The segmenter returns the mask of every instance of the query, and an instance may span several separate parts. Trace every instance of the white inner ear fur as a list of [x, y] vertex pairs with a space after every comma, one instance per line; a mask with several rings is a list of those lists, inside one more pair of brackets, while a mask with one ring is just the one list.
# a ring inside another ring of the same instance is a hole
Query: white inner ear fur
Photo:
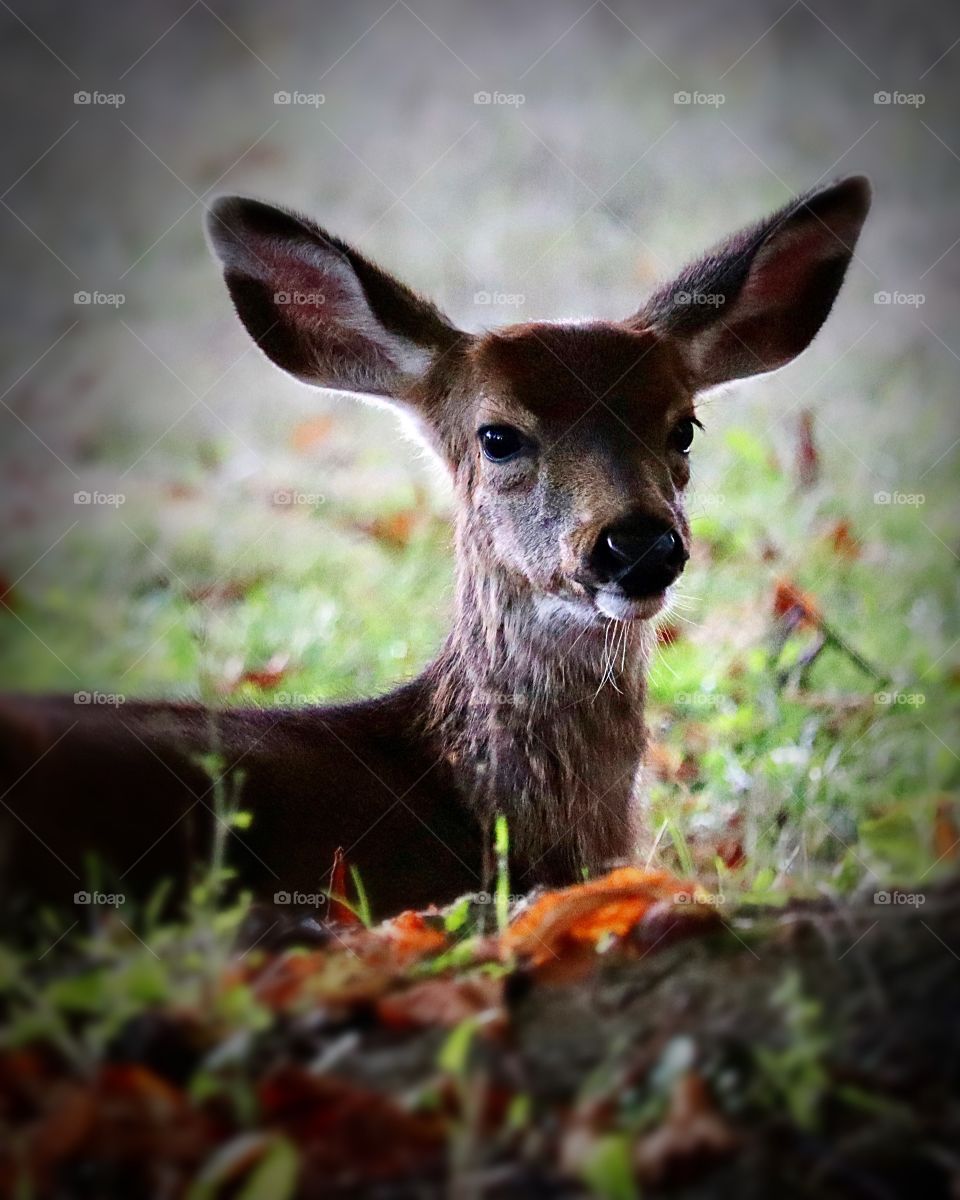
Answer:
[[[323, 312], [323, 321], [353, 331], [378, 348], [386, 357], [403, 382], [412, 382], [423, 375], [429, 367], [433, 355], [430, 350], [387, 330], [376, 317], [370, 307], [359, 280], [351, 265], [337, 254], [326, 251], [320, 247], [312, 247], [306, 256], [319, 276], [319, 291], [323, 290], [325, 280], [327, 287], [336, 292], [336, 302]], [[371, 374], [371, 381], [381, 382], [382, 371], [373, 370]]]

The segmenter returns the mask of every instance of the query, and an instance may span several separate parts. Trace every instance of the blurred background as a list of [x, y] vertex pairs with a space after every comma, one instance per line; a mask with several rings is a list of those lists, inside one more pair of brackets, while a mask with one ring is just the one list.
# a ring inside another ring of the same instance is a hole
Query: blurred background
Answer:
[[[94, 704], [162, 694], [292, 704], [371, 694], [418, 672], [440, 645], [451, 602], [450, 490], [388, 414], [294, 383], [261, 358], [236, 320], [201, 234], [203, 207], [218, 192], [240, 191], [301, 209], [430, 296], [467, 330], [527, 319], [627, 316], [654, 285], [718, 238], [832, 176], [865, 170], [875, 183], [875, 207], [835, 312], [811, 350], [786, 372], [708, 397], [694, 459], [693, 516], [699, 547], [676, 612], [665, 620], [652, 686], [655, 746], [647, 795], [651, 848], [689, 868], [705, 860], [759, 890], [792, 884], [843, 886], [926, 872], [956, 855], [956, 504], [960, 134], [956, 123], [960, 20], [947, 4], [678, 3], [380, 0], [343, 5], [282, 0], [108, 0], [82, 5], [1, 3], [4, 169], [0, 184], [2, 505], [0, 663], [4, 688], [69, 691]], [[789, 668], [826, 636], [827, 643], [804, 676]]]

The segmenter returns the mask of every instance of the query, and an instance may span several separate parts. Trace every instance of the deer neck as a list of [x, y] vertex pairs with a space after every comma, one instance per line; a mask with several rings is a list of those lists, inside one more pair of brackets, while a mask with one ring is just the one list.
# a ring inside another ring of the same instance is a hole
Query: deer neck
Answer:
[[645, 666], [652, 637], [645, 623], [594, 622], [592, 615], [535, 595], [525, 580], [491, 563], [482, 551], [482, 542], [466, 533], [459, 537], [455, 623], [440, 655], [431, 668], [431, 725], [470, 804], [485, 823], [497, 812], [507, 815], [513, 854], [527, 877], [513, 880], [521, 888], [539, 880], [561, 882], [631, 856], [636, 842], [633, 820], [635, 779], [644, 749]]

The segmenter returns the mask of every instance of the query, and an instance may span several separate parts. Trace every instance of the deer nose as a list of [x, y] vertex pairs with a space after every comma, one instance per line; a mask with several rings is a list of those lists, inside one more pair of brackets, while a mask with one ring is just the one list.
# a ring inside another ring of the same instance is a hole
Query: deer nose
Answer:
[[677, 530], [656, 519], [635, 517], [606, 528], [600, 533], [591, 555], [590, 564], [593, 573], [602, 584], [616, 583], [630, 596], [652, 595], [665, 589], [680, 575], [688, 557], [682, 538]]

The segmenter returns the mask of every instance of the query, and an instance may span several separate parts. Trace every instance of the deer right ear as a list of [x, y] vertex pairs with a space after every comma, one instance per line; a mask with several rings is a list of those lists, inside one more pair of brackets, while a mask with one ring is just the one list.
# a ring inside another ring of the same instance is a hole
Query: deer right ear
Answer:
[[207, 210], [206, 229], [239, 317], [255, 342], [274, 363], [299, 379], [312, 385], [407, 400], [436, 359], [463, 337], [436, 308], [348, 246], [303, 217], [260, 202], [239, 197], [221, 197]]
[[732, 236], [665, 286], [627, 324], [667, 335], [680, 350], [695, 389], [774, 370], [792, 360], [808, 346], [826, 318], [839, 291], [870, 204], [870, 184], [864, 177], [851, 177], [796, 199], [771, 217]]

